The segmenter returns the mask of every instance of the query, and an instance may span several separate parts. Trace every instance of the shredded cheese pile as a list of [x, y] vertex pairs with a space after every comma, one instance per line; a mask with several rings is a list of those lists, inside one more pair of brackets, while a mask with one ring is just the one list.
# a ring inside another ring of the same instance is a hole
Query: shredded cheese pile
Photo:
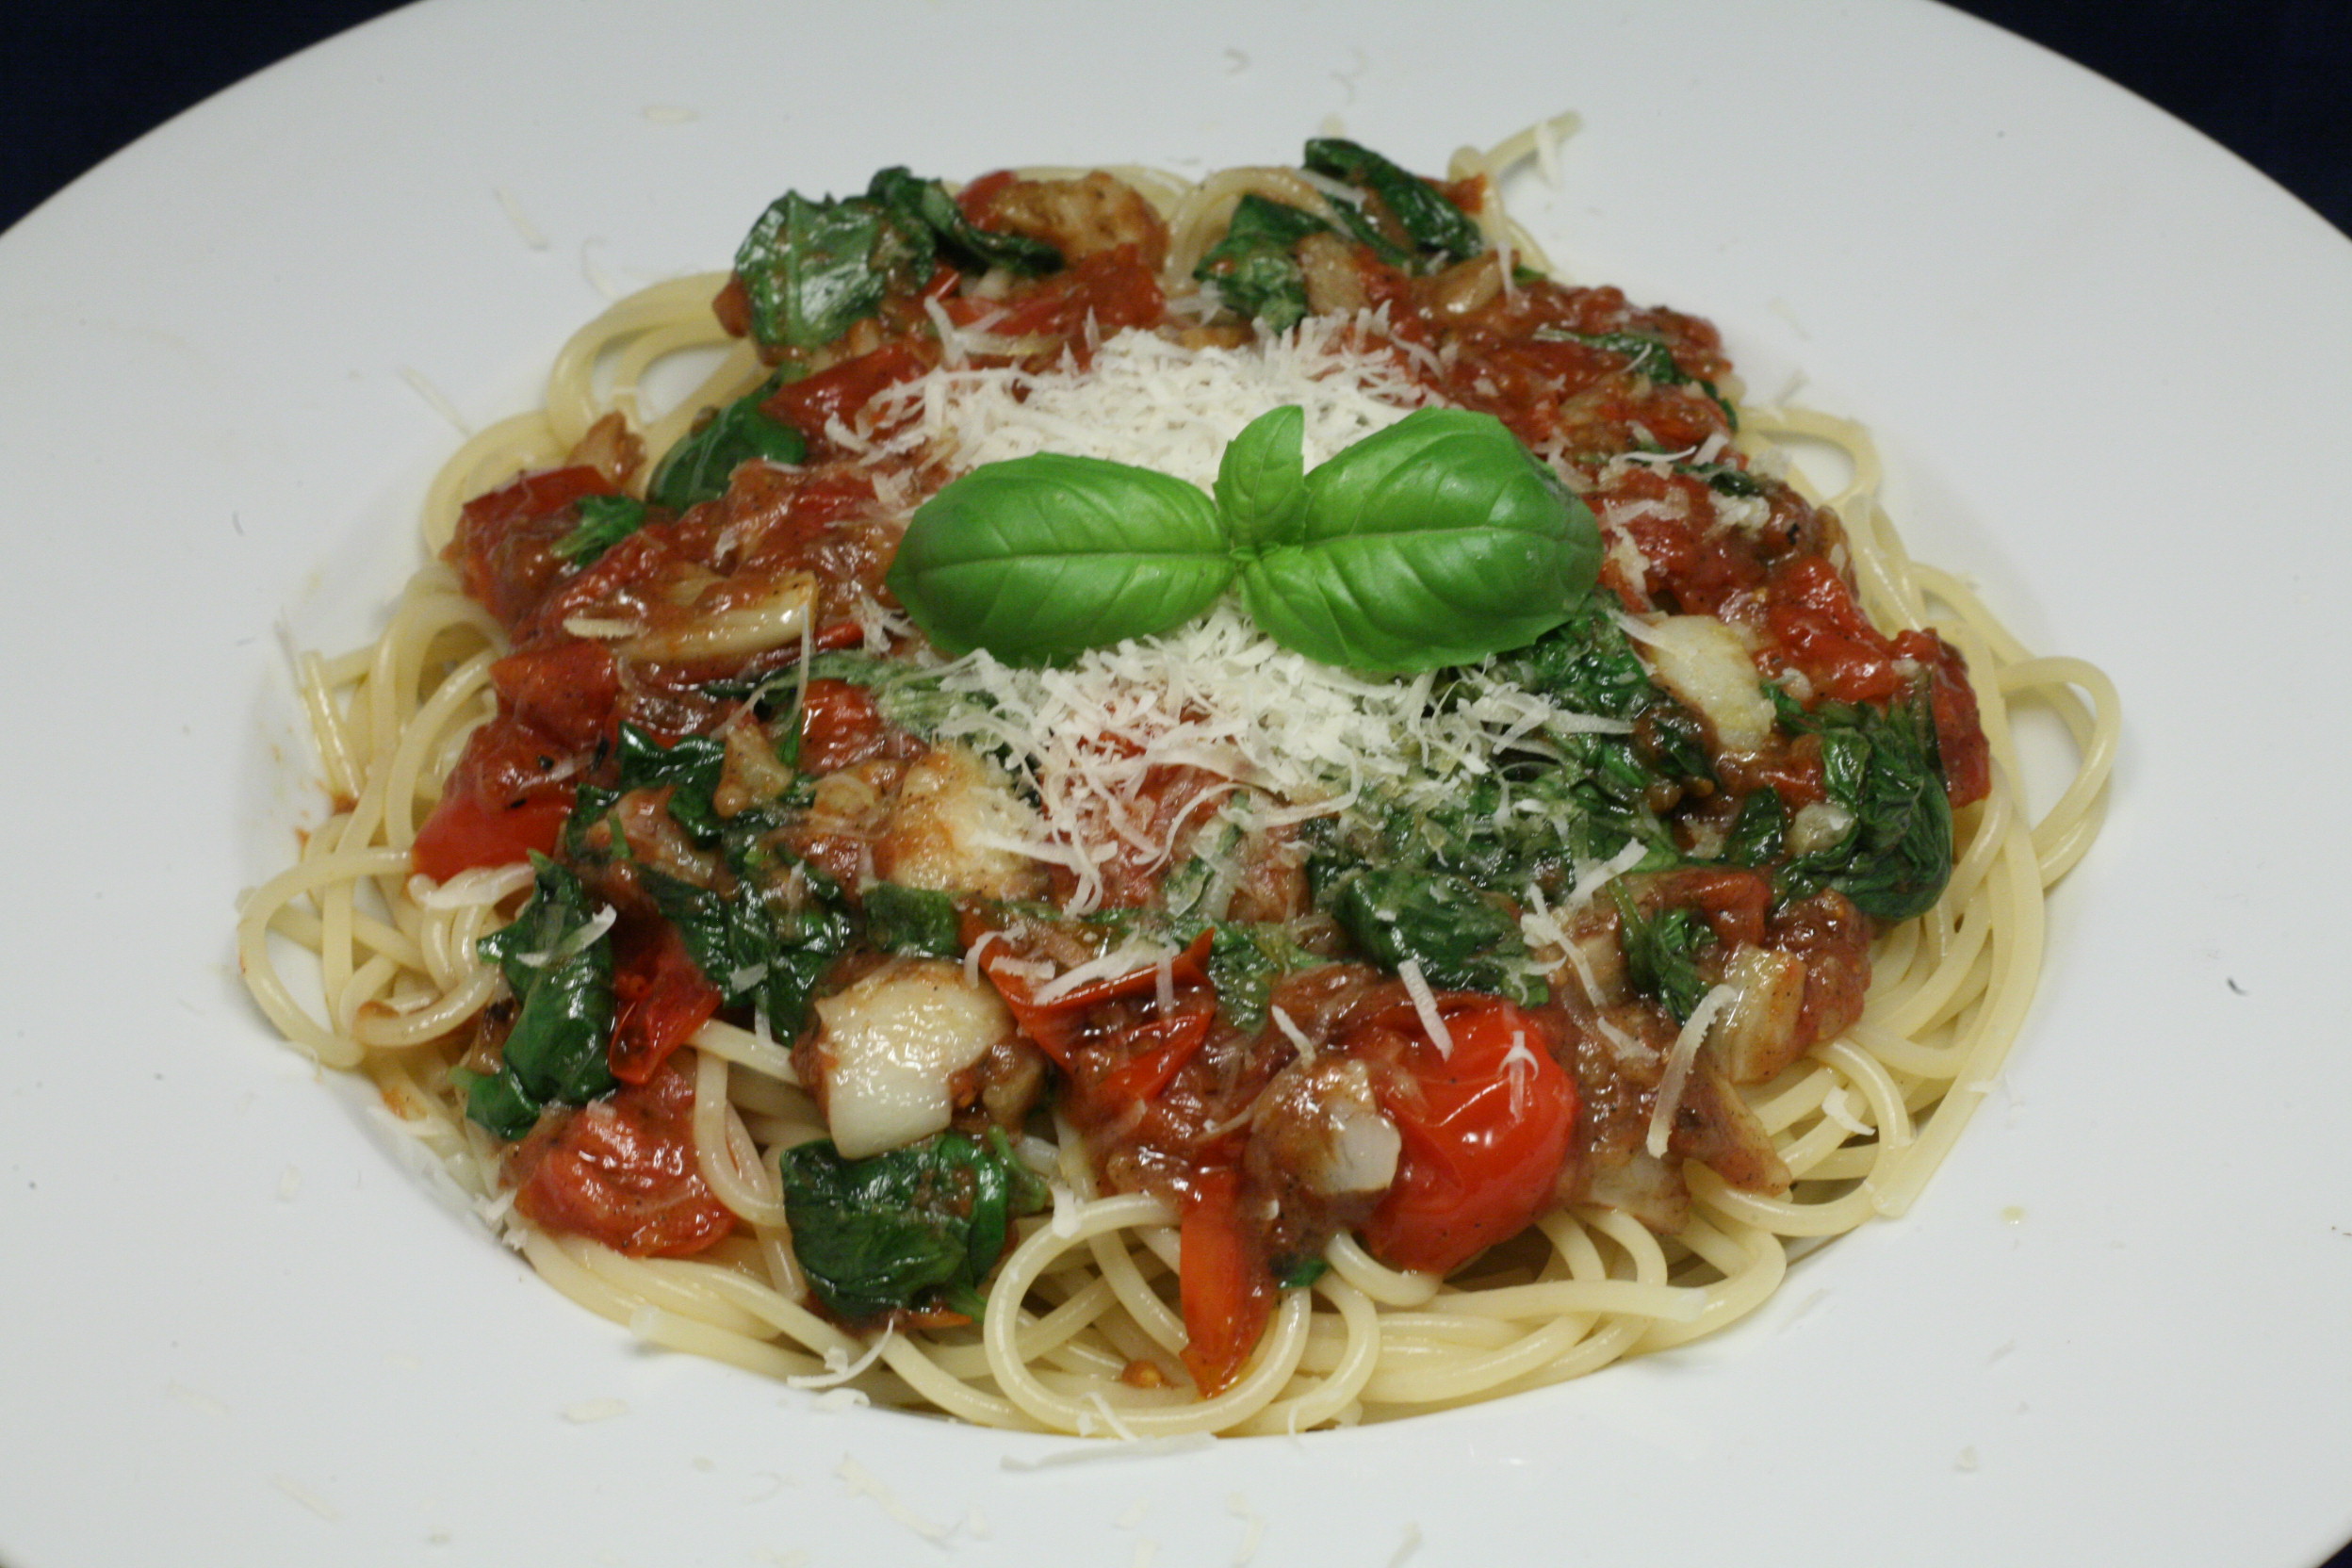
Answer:
[[[1182, 835], [1212, 814], [1261, 829], [1341, 811], [1368, 797], [1411, 806], [1449, 802], [1504, 749], [1543, 750], [1545, 735], [1625, 730], [1624, 723], [1572, 711], [1508, 682], [1468, 672], [1442, 710], [1431, 701], [1436, 676], [1373, 680], [1318, 662], [1271, 642], [1229, 600], [1176, 632], [1088, 651], [1066, 668], [1014, 669], [981, 649], [939, 670], [942, 692], [962, 698], [939, 733], [1004, 756], [1040, 804], [1041, 836], [1004, 846], [1070, 870], [1076, 884], [1073, 913], [1097, 906], [1103, 866], [1122, 855], [1154, 866], [1170, 858]], [[1155, 468], [1210, 488], [1227, 442], [1253, 418], [1280, 405], [1304, 409], [1310, 466], [1431, 400], [1410, 368], [1429, 351], [1396, 340], [1380, 314], [1365, 312], [1351, 319], [1314, 318], [1247, 349], [1188, 348], [1148, 333], [1125, 332], [1101, 345], [1089, 365], [1038, 372], [950, 362], [878, 399], [858, 428], [835, 435], [865, 451], [915, 453], [952, 470], [1051, 450]], [[1146, 786], [1170, 767], [1195, 768], [1221, 782], [1200, 808], [1172, 822], [1155, 809]]]

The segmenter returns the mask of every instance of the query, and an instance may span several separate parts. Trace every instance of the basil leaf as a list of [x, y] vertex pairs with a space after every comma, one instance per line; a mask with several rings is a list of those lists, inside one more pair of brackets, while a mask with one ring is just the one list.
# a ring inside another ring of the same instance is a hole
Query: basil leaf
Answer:
[[980, 466], [949, 484], [914, 513], [885, 582], [931, 642], [953, 656], [979, 646], [1016, 665], [1050, 662], [1092, 647], [1172, 629], [1207, 608], [1224, 590], [1233, 572], [1216, 505], [1196, 487], [1171, 476], [1116, 463], [1051, 452]]
[[1296, 540], [1303, 530], [1308, 498], [1304, 478], [1304, 410], [1296, 404], [1274, 409], [1251, 421], [1226, 448], [1216, 482], [1215, 499], [1233, 545], [1250, 548]]
[[580, 567], [591, 565], [605, 552], [643, 526], [648, 514], [645, 504], [629, 497], [613, 495], [583, 496], [574, 504], [580, 522], [552, 547], [553, 553]]
[[1316, 139], [1306, 143], [1304, 164], [1309, 171], [1359, 187], [1377, 198], [1422, 253], [1442, 260], [1464, 260], [1482, 253], [1485, 242], [1474, 220], [1427, 182], [1360, 144], [1339, 139]]
[[781, 464], [799, 464], [807, 455], [807, 442], [801, 432], [768, 417], [760, 407], [769, 389], [765, 386], [720, 409], [717, 415], [677, 443], [656, 467], [646, 487], [649, 501], [680, 513], [693, 505], [723, 496], [736, 468], [746, 461], [762, 460]]
[[1298, 541], [1266, 548], [1243, 564], [1240, 585], [1246, 608], [1269, 637], [1322, 662], [1376, 673], [1408, 673], [1472, 661], [1527, 643], [1564, 620], [1595, 580], [1601, 550], [1592, 514], [1491, 416], [1430, 407], [1351, 447], [1307, 475], [1308, 517]]

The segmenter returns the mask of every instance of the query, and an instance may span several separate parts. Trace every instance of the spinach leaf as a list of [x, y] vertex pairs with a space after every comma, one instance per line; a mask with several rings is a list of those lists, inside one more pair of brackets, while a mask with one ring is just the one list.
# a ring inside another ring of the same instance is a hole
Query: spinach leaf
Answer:
[[1709, 988], [1695, 964], [1698, 956], [1717, 941], [1712, 931], [1695, 910], [1675, 906], [1643, 913], [1620, 878], [1606, 887], [1621, 916], [1621, 939], [1627, 965], [1627, 978], [1635, 989], [1662, 1003], [1678, 1022], [1687, 1022]]
[[1488, 666], [1490, 673], [1529, 691], [1555, 698], [1573, 710], [1618, 720], [1632, 720], [1665, 696], [1639, 658], [1622, 626], [1618, 602], [1613, 594], [1594, 591], [1571, 607], [1560, 626], [1525, 645], [1498, 655]]
[[823, 346], [880, 307], [892, 284], [889, 262], [894, 258], [905, 262], [903, 283], [917, 286], [928, 270], [927, 231], [910, 237], [875, 204], [861, 198], [811, 200], [794, 191], [778, 198], [757, 220], [737, 252], [733, 268], [746, 293], [753, 338], [764, 347], [806, 350]]
[[827, 967], [853, 944], [858, 931], [834, 881], [817, 869], [779, 855], [747, 834], [738, 833], [727, 846], [733, 887], [729, 892], [701, 887], [649, 868], [641, 868], [640, 880], [662, 915], [676, 926], [698, 967], [729, 1005], [751, 1001], [778, 1037], [795, 1036], [806, 1022], [816, 986]]
[[946, 892], [879, 881], [862, 890], [868, 942], [888, 952], [948, 958], [961, 957], [960, 923], [954, 900]]
[[1596, 591], [1576, 607], [1561, 625], [1528, 645], [1499, 656], [1488, 665], [1489, 673], [1557, 700], [1571, 710], [1635, 723], [1633, 735], [1578, 734], [1553, 737], [1565, 791], [1583, 822], [1571, 837], [1578, 858], [1606, 858], [1637, 838], [1670, 860], [1676, 857], [1673, 840], [1650, 804], [1659, 791], [1690, 779], [1710, 779], [1712, 767], [1696, 720], [1651, 678], [1622, 626], [1614, 595]]
[[584, 1103], [614, 1087], [606, 1056], [613, 1012], [612, 987], [613, 961], [610, 933], [598, 926], [584, 888], [573, 874], [545, 857], [534, 857], [535, 881], [532, 896], [512, 923], [477, 943], [482, 957], [498, 965], [518, 1004], [504, 1048], [500, 1073], [474, 1078], [468, 1088], [468, 1116], [502, 1137], [520, 1137], [547, 1102]]
[[679, 512], [724, 494], [736, 468], [747, 461], [763, 460], [779, 464], [799, 464], [807, 455], [807, 441], [799, 431], [768, 417], [760, 406], [772, 388], [765, 385], [719, 410], [716, 415], [677, 443], [655, 468], [646, 487], [650, 502]]
[[1194, 485], [1152, 469], [1064, 454], [1042, 453], [980, 466], [955, 480], [915, 512], [885, 582], [932, 642], [952, 656], [983, 646], [1012, 664], [1042, 664], [1096, 646], [1171, 629], [1204, 611], [1223, 591], [1233, 572], [1215, 503]]
[[916, 1145], [849, 1162], [825, 1139], [800, 1145], [778, 1156], [793, 1250], [820, 1299], [833, 1315], [853, 1325], [871, 1323], [894, 1312], [939, 1303], [978, 1320], [986, 1305], [979, 1288], [1004, 1251], [1012, 1219], [1045, 1209], [1051, 1196], [1044, 1181], [1021, 1163], [1002, 1131], [991, 1129], [984, 1144], [949, 1131]]
[[1530, 641], [1561, 621], [1594, 582], [1601, 547], [1592, 515], [1491, 416], [1427, 407], [1347, 449], [1307, 475], [1308, 510], [1298, 537], [1246, 556], [1239, 578], [1244, 605], [1269, 637], [1323, 662], [1378, 673], [1407, 673], [1469, 662]]
[[699, 841], [707, 844], [718, 836], [723, 825], [712, 800], [725, 768], [725, 743], [710, 736], [690, 735], [667, 746], [638, 727], [625, 722], [620, 727], [616, 754], [618, 792], [670, 786], [669, 815]]
[[985, 231], [971, 223], [940, 182], [919, 179], [903, 167], [878, 171], [863, 196], [816, 201], [789, 191], [761, 213], [737, 253], [734, 270], [745, 289], [754, 340], [770, 349], [807, 350], [828, 344], [858, 320], [874, 314], [892, 292], [910, 293], [927, 282], [942, 251], [961, 267], [1038, 273], [1059, 269], [1063, 258], [1054, 247], [1023, 236]]
[[1330, 224], [1303, 210], [1251, 193], [1237, 202], [1225, 236], [1203, 254], [1193, 274], [1196, 280], [1215, 286], [1226, 305], [1241, 315], [1264, 322], [1268, 331], [1285, 331], [1310, 313], [1303, 270], [1295, 252], [1298, 241], [1312, 235], [1330, 232]]
[[1304, 164], [1309, 171], [1359, 187], [1377, 198], [1422, 253], [1444, 261], [1464, 260], [1481, 254], [1485, 243], [1475, 222], [1432, 186], [1362, 145], [1340, 139], [1316, 139], [1306, 143]]
[[1282, 976], [1325, 961], [1298, 945], [1285, 926], [1276, 923], [1233, 923], [1214, 924], [1207, 967], [1208, 977], [1217, 993], [1218, 1007], [1227, 1023], [1252, 1034], [1263, 1028], [1268, 1016], [1272, 987]]
[[1433, 988], [1484, 990], [1531, 1006], [1548, 1000], [1548, 988], [1529, 972], [1516, 912], [1509, 903], [1464, 878], [1417, 868], [1366, 865], [1341, 878], [1330, 896], [1329, 908], [1364, 956], [1393, 972], [1411, 960]]
[[1060, 270], [1064, 258], [1054, 246], [1023, 235], [983, 229], [972, 223], [940, 181], [921, 179], [902, 166], [878, 171], [870, 183], [867, 198], [892, 214], [903, 231], [924, 232], [964, 270], [984, 270], [999, 267], [1022, 275], [1037, 275]]
[[1322, 1256], [1311, 1253], [1286, 1255], [1272, 1260], [1271, 1266], [1277, 1286], [1282, 1289], [1307, 1288], [1315, 1284], [1328, 1270], [1329, 1265]]
[[1765, 481], [1750, 471], [1726, 464], [1710, 464], [1707, 465], [1676, 464], [1676, 471], [1700, 479], [1719, 494], [1738, 498], [1756, 498], [1767, 494]]
[[1786, 852], [1787, 810], [1777, 792], [1770, 787], [1756, 790], [1743, 798], [1723, 846], [1723, 858], [1727, 863], [1757, 868], [1779, 861]]
[[1911, 918], [1933, 906], [1950, 878], [1953, 852], [1952, 814], [1941, 774], [1932, 707], [1922, 682], [1920, 688], [1883, 710], [1866, 704], [1822, 703], [1808, 714], [1775, 686], [1772, 691], [1784, 727], [1820, 736], [1825, 794], [1854, 820], [1838, 842], [1795, 857], [1783, 867], [1778, 879], [1783, 897], [1801, 897], [1824, 885], [1838, 889], [1865, 913], [1890, 923]]
[[627, 496], [593, 495], [580, 498], [575, 504], [580, 519], [579, 525], [551, 547], [554, 553], [580, 568], [593, 564], [603, 553], [643, 526], [648, 515], [646, 504]]

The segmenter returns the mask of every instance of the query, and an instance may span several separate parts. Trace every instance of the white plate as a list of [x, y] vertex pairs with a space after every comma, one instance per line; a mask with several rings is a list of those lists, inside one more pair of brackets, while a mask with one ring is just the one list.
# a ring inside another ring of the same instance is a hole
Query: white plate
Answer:
[[[1473, 10], [1233, 0], [1164, 7], [902, 0], [837, 8], [747, 0], [439, 0], [374, 23], [214, 100], [91, 174], [0, 242], [7, 563], [5, 1081], [0, 1100], [0, 1557], [19, 1568], [90, 1563], [1492, 1562], [1517, 1549], [1610, 1563], [2307, 1564], [2352, 1533], [2352, 1170], [2343, 1134], [2352, 1078], [2334, 970], [2344, 924], [2347, 526], [2342, 451], [2352, 411], [2352, 245], [2209, 142], [2058, 59], [1929, 5], [1554, 0]], [[233, 897], [285, 855], [305, 773], [275, 623], [309, 643], [361, 633], [414, 557], [413, 505], [454, 434], [420, 385], [478, 424], [524, 405], [554, 347], [618, 285], [715, 265], [778, 189], [847, 189], [891, 162], [958, 177], [1020, 161], [1282, 162], [1330, 117], [1412, 166], [1571, 106], [1587, 116], [1557, 192], [1518, 201], [1566, 269], [1714, 317], [1761, 392], [1805, 368], [1813, 402], [1874, 423], [1918, 551], [1972, 572], [2032, 641], [2101, 661], [2124, 688], [2130, 734], [2107, 835], [2054, 901], [2050, 974], [2002, 1086], [1919, 1207], [1809, 1262], [1758, 1318], [1719, 1341], [1501, 1405], [1377, 1429], [1035, 1467], [1071, 1446], [869, 1413], [826, 1414], [747, 1374], [638, 1348], [546, 1289], [405, 1172], [360, 1107], [271, 1039], [229, 972]]]

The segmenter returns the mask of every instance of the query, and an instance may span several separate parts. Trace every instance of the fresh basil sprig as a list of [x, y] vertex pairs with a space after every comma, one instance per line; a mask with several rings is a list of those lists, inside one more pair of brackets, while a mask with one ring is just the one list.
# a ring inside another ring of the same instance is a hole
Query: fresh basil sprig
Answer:
[[1042, 453], [982, 466], [952, 482], [919, 508], [899, 546], [887, 583], [934, 645], [954, 655], [983, 647], [1015, 663], [1044, 663], [1087, 648], [1169, 630], [1203, 612], [1224, 590], [1233, 572], [1216, 505], [1194, 485], [1154, 470], [1068, 454]]
[[887, 582], [932, 643], [952, 655], [981, 647], [1013, 664], [1051, 663], [1092, 647], [1168, 631], [1195, 617], [1237, 583], [1243, 604], [1268, 637], [1323, 662], [1376, 673], [1406, 673], [1469, 662], [1528, 643], [1565, 619], [1595, 581], [1601, 546], [1592, 515], [1490, 415], [1423, 408], [1309, 471], [1303, 465], [1303, 413], [1283, 407], [1256, 419], [1227, 447], [1213, 499], [1189, 483], [1144, 468], [1060, 453], [984, 466], [952, 482], [913, 514]]

